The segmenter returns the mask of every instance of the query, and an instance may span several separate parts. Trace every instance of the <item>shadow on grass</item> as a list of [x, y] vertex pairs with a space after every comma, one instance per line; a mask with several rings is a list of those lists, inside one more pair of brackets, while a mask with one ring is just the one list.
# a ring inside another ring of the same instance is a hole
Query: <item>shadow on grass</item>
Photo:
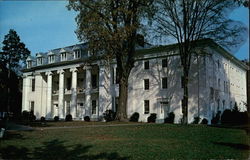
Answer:
[[101, 153], [93, 155], [89, 151], [89, 149], [93, 147], [91, 145], [87, 145], [85, 146], [80, 144], [74, 145], [68, 145], [66, 146], [64, 141], [60, 141], [56, 139], [48, 142], [44, 142], [42, 146], [34, 148], [32, 151], [25, 147], [16, 147], [11, 145], [1, 149], [0, 151], [1, 155], [0, 160], [1, 158], [6, 159], [40, 159], [44, 160], [51, 159], [55, 160], [68, 159], [77, 159], [92, 160], [96, 160], [100, 159], [105, 160], [126, 160], [130, 158], [128, 157], [122, 157], [117, 153], [116, 152], [110, 153]]
[[10, 131], [6, 131], [4, 134], [4, 139], [3, 137], [4, 140], [19, 139], [24, 140], [25, 139], [22, 134], [20, 134], [16, 132]]
[[218, 145], [227, 146], [235, 149], [242, 150], [250, 150], [250, 146], [245, 144], [234, 143], [220, 142], [214, 142], [212, 143]]

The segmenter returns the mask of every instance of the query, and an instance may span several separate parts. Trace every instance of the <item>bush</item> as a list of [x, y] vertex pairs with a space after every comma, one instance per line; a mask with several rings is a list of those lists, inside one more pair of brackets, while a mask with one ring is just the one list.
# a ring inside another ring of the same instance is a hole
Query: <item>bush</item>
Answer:
[[138, 122], [139, 118], [139, 114], [140, 113], [136, 112], [135, 113], [134, 112], [130, 118], [130, 122]]
[[29, 120], [29, 112], [25, 110], [22, 112], [22, 120]]
[[147, 122], [150, 123], [155, 123], [157, 115], [156, 113], [154, 113], [150, 114], [151, 115], [147, 118]]
[[168, 118], [167, 116], [164, 120], [165, 123], [174, 123], [174, 120], [175, 116], [174, 112], [170, 112], [169, 114], [168, 112]]
[[42, 116], [40, 119], [41, 122], [45, 122], [46, 121], [45, 117]]
[[106, 122], [111, 121], [113, 121], [115, 119], [116, 113], [111, 110], [106, 110], [103, 115], [103, 116], [106, 121]]
[[72, 116], [73, 115], [70, 114], [66, 115], [65, 121], [72, 121]]
[[30, 115], [30, 121], [35, 121], [36, 120], [36, 116], [34, 115]]
[[54, 119], [55, 122], [59, 121], [59, 116], [55, 116]]
[[208, 120], [205, 118], [203, 118], [201, 122], [201, 124], [208, 124]]
[[221, 116], [221, 122], [222, 124], [233, 123], [233, 118], [234, 120], [233, 116], [232, 111], [228, 109], [224, 110], [223, 114]]
[[247, 124], [248, 122], [248, 113], [246, 112], [240, 112], [238, 109], [237, 104], [232, 111], [228, 109], [226, 109], [223, 113], [221, 117], [221, 123], [224, 124]]
[[21, 116], [21, 120], [26, 121], [27, 121], [31, 122], [36, 120], [36, 116], [34, 115], [33, 111], [30, 112], [25, 110], [25, 111], [22, 112]]
[[249, 117], [247, 111], [243, 112], [239, 112], [239, 118], [240, 116], [239, 120], [239, 124], [248, 124], [249, 120]]
[[191, 123], [195, 124], [199, 124], [200, 118], [201, 117], [194, 117], [194, 121]]
[[211, 123], [214, 124], [218, 124], [219, 123], [221, 111], [218, 111], [215, 117], [212, 118]]
[[84, 119], [84, 121], [89, 122], [90, 122], [90, 117], [89, 116], [85, 116]]

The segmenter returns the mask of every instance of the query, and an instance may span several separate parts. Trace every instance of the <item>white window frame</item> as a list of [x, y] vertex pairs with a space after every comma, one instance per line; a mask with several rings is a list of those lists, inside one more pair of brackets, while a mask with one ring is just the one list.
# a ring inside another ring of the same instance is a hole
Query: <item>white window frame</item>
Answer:
[[37, 60], [37, 65], [42, 65], [43, 63], [43, 58], [42, 57], [38, 57]]
[[75, 50], [74, 51], [74, 59], [77, 59], [81, 58], [81, 50], [79, 49]]
[[67, 59], [67, 54], [68, 53], [64, 52], [62, 53], [61, 54], [61, 61], [66, 61]]
[[55, 55], [49, 55], [49, 63], [54, 63], [55, 61]]
[[27, 68], [33, 67], [32, 66], [32, 61], [27, 61]]

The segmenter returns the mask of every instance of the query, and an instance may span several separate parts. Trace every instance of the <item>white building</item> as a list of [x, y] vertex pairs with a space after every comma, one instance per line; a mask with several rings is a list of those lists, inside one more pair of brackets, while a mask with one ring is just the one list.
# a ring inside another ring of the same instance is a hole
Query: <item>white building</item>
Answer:
[[[86, 44], [76, 45], [52, 50], [47, 53], [38, 53], [34, 58], [30, 56], [27, 60], [27, 68], [23, 70], [23, 99], [22, 110], [34, 111], [37, 118], [44, 116], [48, 119], [53, 119], [55, 115], [62, 119], [68, 114], [72, 115], [73, 119], [83, 120], [83, 117], [88, 116], [93, 120], [100, 120], [103, 114], [107, 109], [111, 109], [115, 111], [118, 104], [119, 89], [116, 83], [116, 64], [112, 63], [108, 65], [99, 57], [102, 55], [91, 55], [87, 50]], [[182, 70], [178, 53], [175, 45], [168, 46], [148, 47], [137, 49], [135, 67], [132, 69], [129, 80], [127, 113], [129, 118], [135, 111], [141, 115], [139, 121], [147, 121], [147, 117], [152, 113], [157, 113], [157, 122], [162, 122], [169, 112], [175, 112], [175, 123], [179, 123], [182, 117], [182, 108], [181, 101], [183, 97], [182, 78]], [[203, 54], [198, 56], [193, 56], [191, 68], [190, 70], [188, 122], [191, 123], [197, 116], [211, 120], [219, 110], [232, 109], [236, 102], [242, 111], [246, 110], [245, 104], [247, 99], [246, 92], [246, 66], [213, 41], [207, 40], [200, 49]]]

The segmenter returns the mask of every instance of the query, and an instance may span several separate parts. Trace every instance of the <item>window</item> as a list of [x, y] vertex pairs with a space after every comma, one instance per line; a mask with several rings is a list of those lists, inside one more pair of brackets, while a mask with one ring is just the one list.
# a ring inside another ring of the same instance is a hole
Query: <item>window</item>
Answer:
[[163, 59], [162, 60], [162, 68], [164, 68], [168, 66], [167, 58]]
[[92, 114], [97, 114], [97, 110], [95, 109], [97, 109], [96, 100], [92, 100]]
[[93, 74], [91, 78], [92, 89], [93, 88], [97, 88], [97, 75], [95, 74]]
[[81, 57], [81, 50], [75, 50], [74, 53], [74, 59], [77, 59]]
[[217, 60], [218, 70], [220, 67], [220, 62], [221, 61]]
[[115, 71], [114, 67], [110, 68], [112, 69], [111, 72], [112, 80], [112, 84], [115, 84]]
[[144, 100], [144, 114], [149, 114], [150, 111], [149, 106], [149, 100]]
[[49, 63], [53, 63], [55, 60], [55, 56], [53, 55], [49, 55]]
[[213, 99], [214, 97], [214, 91], [213, 87], [210, 87], [210, 99]]
[[119, 82], [119, 77], [117, 76], [119, 76], [116, 68], [114, 67], [112, 67], [112, 72], [111, 70], [112, 74], [111, 72], [112, 76], [112, 84], [118, 84]]
[[225, 108], [225, 100], [223, 100], [222, 103], [222, 108], [223, 106], [222, 110], [226, 109]]
[[167, 77], [163, 77], [162, 80], [162, 88], [165, 89], [167, 88]]
[[184, 76], [182, 76], [181, 79], [181, 88], [184, 88]]
[[33, 67], [32, 66], [32, 61], [27, 61], [27, 68]]
[[144, 69], [147, 70], [149, 69], [149, 61], [144, 61]]
[[35, 91], [35, 79], [32, 79], [32, 91]]
[[71, 89], [71, 78], [67, 78], [67, 85], [66, 89], [69, 90]]
[[226, 92], [226, 81], [224, 81], [224, 92]]
[[218, 99], [217, 102], [217, 112], [220, 111], [220, 99]]
[[30, 104], [30, 110], [33, 114], [34, 112], [34, 101], [31, 101]]
[[37, 58], [37, 65], [42, 65], [43, 64], [43, 60], [42, 57], [38, 57], [40, 58]]
[[218, 89], [220, 89], [220, 79], [218, 79]]
[[144, 88], [145, 90], [149, 90], [149, 79], [144, 79]]
[[67, 60], [67, 56], [66, 52], [62, 52], [64, 53], [61, 53], [61, 61]]

